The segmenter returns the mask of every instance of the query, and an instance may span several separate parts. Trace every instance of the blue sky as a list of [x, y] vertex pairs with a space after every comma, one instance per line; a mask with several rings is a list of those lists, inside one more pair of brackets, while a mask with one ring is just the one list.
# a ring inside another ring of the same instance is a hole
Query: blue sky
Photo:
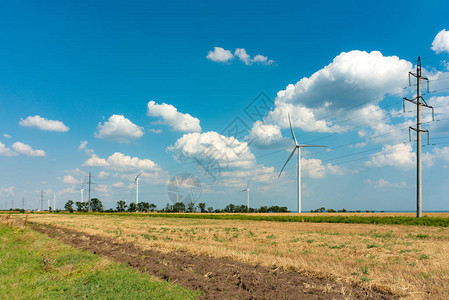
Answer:
[[[251, 178], [251, 206], [278, 205], [296, 209], [295, 160], [291, 161], [279, 180], [278, 174], [293, 147], [286, 117], [291, 115], [296, 134], [301, 143], [323, 144], [329, 148], [303, 151], [303, 210], [325, 207], [368, 210], [413, 210], [415, 206], [415, 143], [408, 141], [408, 127], [414, 124], [414, 107], [408, 104], [402, 113], [402, 97], [414, 97], [415, 87], [408, 87], [407, 73], [414, 70], [417, 57], [422, 56], [423, 74], [430, 79], [431, 92], [423, 96], [435, 109], [437, 122], [430, 122], [429, 111], [424, 111], [424, 127], [430, 130], [431, 145], [424, 147], [423, 210], [447, 210], [449, 150], [448, 145], [449, 89], [449, 35], [448, 4], [444, 1], [381, 1], [365, 3], [350, 1], [318, 1], [314, 3], [299, 1], [215, 2], [83, 1], [1, 1], [0, 6], [0, 155], [0, 208], [10, 207], [14, 198], [16, 208], [24, 197], [27, 208], [40, 208], [40, 189], [45, 190], [45, 199], [56, 197], [58, 209], [69, 199], [79, 201], [81, 187], [89, 170], [95, 177], [95, 195], [109, 208], [119, 200], [132, 201], [135, 197], [133, 177], [144, 170], [139, 186], [139, 199], [164, 207], [168, 201], [167, 180], [180, 173], [194, 173], [204, 185], [200, 201], [215, 207], [246, 203], [246, 195], [240, 192]], [[262, 116], [252, 118], [244, 112], [261, 101], [265, 94], [270, 107]], [[245, 122], [240, 135], [232, 137], [226, 128], [237, 119]], [[213, 162], [221, 168], [205, 172], [205, 162]]]

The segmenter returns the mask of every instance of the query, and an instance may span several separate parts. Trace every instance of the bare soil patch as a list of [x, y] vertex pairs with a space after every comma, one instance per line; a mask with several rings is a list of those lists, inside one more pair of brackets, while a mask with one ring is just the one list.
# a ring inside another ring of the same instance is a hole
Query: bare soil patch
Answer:
[[202, 298], [207, 299], [227, 299], [231, 298], [246, 299], [395, 299], [393, 295], [383, 294], [379, 292], [364, 290], [359, 287], [334, 282], [322, 279], [311, 278], [296, 272], [290, 272], [281, 267], [274, 269], [256, 265], [251, 265], [228, 259], [192, 255], [183, 251], [163, 253], [157, 251], [140, 249], [131, 243], [118, 241], [110, 238], [84, 233], [65, 228], [34, 223], [30, 223], [32, 229], [62, 241], [72, 246], [105, 256], [115, 261], [125, 263], [132, 267], [185, 287], [203, 291]]

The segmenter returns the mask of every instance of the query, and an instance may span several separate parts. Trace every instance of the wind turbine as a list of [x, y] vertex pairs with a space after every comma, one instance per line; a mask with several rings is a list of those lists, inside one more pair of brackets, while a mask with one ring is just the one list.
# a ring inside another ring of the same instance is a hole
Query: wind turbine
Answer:
[[138, 205], [138, 190], [139, 176], [144, 172], [140, 172], [135, 178], [134, 182], [136, 186], [136, 205]]
[[301, 148], [312, 147], [325, 147], [327, 146], [300, 144], [298, 143], [293, 130], [292, 127], [290, 115], [288, 115], [290, 128], [291, 130], [292, 136], [295, 143], [295, 147], [288, 158], [281, 170], [279, 174], [278, 178], [280, 177], [282, 172], [289, 161], [294, 154], [296, 150], [298, 150], [297, 163], [297, 191], [298, 209], [298, 213], [301, 213], [301, 164], [300, 158]]
[[251, 178], [248, 182], [247, 187], [239, 192], [245, 192], [246, 190], [247, 194], [247, 209], [249, 212], [249, 194], [250, 190], [249, 187], [251, 180]]

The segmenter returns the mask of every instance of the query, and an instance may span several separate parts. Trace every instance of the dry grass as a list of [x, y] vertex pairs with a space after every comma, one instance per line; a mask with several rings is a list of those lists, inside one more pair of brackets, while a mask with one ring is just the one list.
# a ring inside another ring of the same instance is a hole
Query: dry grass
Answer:
[[336, 281], [353, 283], [379, 290], [388, 291], [406, 298], [417, 299], [449, 299], [449, 291], [447, 287], [449, 280], [449, 228], [383, 225], [308, 223], [289, 223], [236, 220], [208, 220], [168, 218], [141, 218], [77, 214], [40, 214], [29, 215], [29, 221], [52, 224], [90, 233], [133, 242], [144, 248], [155, 248], [161, 251], [183, 250], [191, 253], [216, 257], [228, 257], [240, 261], [268, 266], [281, 266], [317, 277], [330, 278]]

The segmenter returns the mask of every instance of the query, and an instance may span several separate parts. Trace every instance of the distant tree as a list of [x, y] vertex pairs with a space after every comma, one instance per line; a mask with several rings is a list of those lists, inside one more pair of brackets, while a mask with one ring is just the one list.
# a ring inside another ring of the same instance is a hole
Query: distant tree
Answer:
[[232, 212], [239, 213], [247, 212], [247, 206], [245, 205], [241, 205], [239, 206], [235, 206], [234, 209], [234, 211]]
[[266, 206], [262, 206], [259, 208], [259, 212], [262, 213], [267, 213], [268, 211], [268, 207]]
[[320, 207], [320, 208], [313, 210], [310, 211], [313, 213], [322, 213], [326, 211], [325, 207]]
[[149, 209], [152, 213], [156, 208], [157, 206], [154, 204], [149, 204]]
[[128, 212], [135, 212], [137, 211], [137, 207], [136, 203], [132, 202], [131, 202], [128, 208]]
[[146, 202], [139, 202], [137, 206], [138, 210], [138, 211], [143, 212], [148, 212], [150, 208], [150, 204]]
[[84, 202], [76, 202], [77, 210], [79, 212], [86, 212], [87, 210], [88, 203]]
[[122, 212], [126, 211], [127, 207], [126, 201], [122, 200], [121, 200], [117, 202], [117, 206], [116, 208], [117, 212]]
[[329, 213], [334, 213], [337, 212], [333, 209], [327, 209], [326, 212]]
[[187, 206], [188, 213], [189, 212], [195, 212], [195, 203], [193, 202], [189, 202]]
[[167, 202], [165, 209], [162, 211], [168, 212], [172, 212], [173, 210], [173, 206], [168, 203]]
[[200, 203], [199, 202], [198, 207], [201, 213], [205, 213], [206, 211], [206, 204], [204, 203]]
[[234, 213], [236, 208], [234, 204], [230, 204], [226, 206], [224, 210], [227, 213]]
[[68, 200], [65, 204], [64, 206], [65, 210], [70, 211], [68, 212], [73, 213], [74, 210], [73, 207], [74, 202], [72, 200]]
[[185, 204], [182, 202], [176, 202], [173, 206], [172, 211], [175, 212], [185, 212], [186, 210]]
[[207, 210], [210, 214], [211, 213], [214, 211], [213, 207], [208, 207]]
[[91, 201], [91, 211], [96, 212], [102, 212], [103, 210], [103, 205], [101, 201], [97, 198], [92, 198]]

